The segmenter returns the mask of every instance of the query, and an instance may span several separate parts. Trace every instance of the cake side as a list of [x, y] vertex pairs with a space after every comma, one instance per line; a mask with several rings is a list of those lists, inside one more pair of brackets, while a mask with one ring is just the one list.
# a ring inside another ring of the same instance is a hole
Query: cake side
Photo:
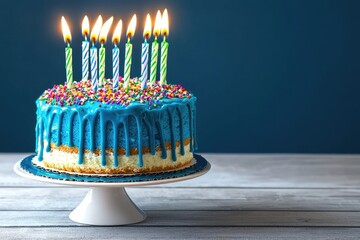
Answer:
[[167, 156], [164, 160], [161, 155], [162, 155], [161, 151], [156, 151], [155, 154], [147, 153], [143, 153], [143, 165], [141, 168], [138, 163], [138, 155], [129, 155], [131, 156], [121, 155], [117, 155], [117, 167], [114, 163], [115, 158], [113, 152], [107, 151], [105, 155], [106, 160], [106, 164], [104, 167], [101, 163], [101, 155], [93, 152], [86, 151], [83, 155], [83, 163], [78, 165], [78, 154], [54, 149], [48, 152], [44, 152], [43, 160], [39, 161], [37, 157], [33, 158], [33, 163], [42, 167], [46, 167], [52, 169], [61, 170], [71, 172], [95, 174], [126, 174], [141, 173], [158, 172], [172, 170], [188, 166], [192, 163], [193, 155], [189, 149], [189, 144], [184, 146], [185, 153], [181, 155], [179, 146], [176, 149], [176, 153], [177, 161], [172, 160], [171, 150], [166, 150]]
[[[178, 85], [168, 85], [166, 90], [160, 88], [157, 92], [152, 89], [147, 92], [134, 90], [126, 93], [127, 99], [131, 99], [129, 104], [116, 103], [117, 99], [122, 99], [121, 92], [113, 92], [105, 86], [103, 90], [104, 95], [87, 93], [84, 88], [89, 83], [85, 82], [75, 83], [75, 87], [70, 90], [54, 86], [55, 90], [47, 90], [37, 101], [36, 149], [37, 155], [34, 162], [54, 169], [90, 173], [132, 173], [169, 170], [189, 165], [193, 157], [192, 153], [196, 147], [195, 114], [195, 108], [196, 98], [184, 89]], [[84, 91], [87, 97], [86, 101], [77, 101], [74, 96], [80, 96]]]

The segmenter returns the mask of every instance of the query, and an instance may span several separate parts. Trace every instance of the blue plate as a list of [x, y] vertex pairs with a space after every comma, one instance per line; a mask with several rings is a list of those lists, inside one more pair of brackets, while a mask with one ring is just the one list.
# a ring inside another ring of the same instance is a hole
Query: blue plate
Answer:
[[127, 175], [94, 176], [88, 175], [79, 175], [46, 170], [37, 166], [32, 163], [32, 158], [36, 155], [31, 155], [21, 160], [20, 167], [24, 170], [36, 176], [59, 180], [79, 182], [89, 182], [112, 183], [142, 182], [145, 181], [153, 181], [165, 179], [169, 179], [182, 177], [196, 173], [203, 170], [208, 164], [207, 160], [206, 160], [200, 155], [194, 154], [194, 158], [196, 159], [196, 163], [190, 167], [176, 171], [172, 171], [160, 173], [141, 174]]

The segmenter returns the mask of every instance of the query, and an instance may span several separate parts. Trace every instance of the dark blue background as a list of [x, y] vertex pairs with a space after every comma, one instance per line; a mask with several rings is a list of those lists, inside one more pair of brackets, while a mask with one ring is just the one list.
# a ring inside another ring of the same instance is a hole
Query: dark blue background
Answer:
[[[74, 74], [75, 80], [81, 77], [81, 22], [84, 15], [88, 14], [92, 26], [98, 14], [102, 14], [105, 20], [113, 14], [116, 22], [121, 17], [126, 28], [133, 12], [138, 15], [138, 26], [133, 40], [134, 52], [132, 76], [140, 76], [140, 52], [144, 18], [149, 11], [154, 18], [157, 9], [168, 8], [170, 17], [169, 55], [168, 82], [181, 84], [198, 96], [198, 140], [201, 152], [249, 152], [360, 153], [360, 119], [359, 104], [360, 78], [360, 1], [308, 0], [283, 0], [207, 1], [193, 0], [171, 1], [137, 1], [133, 0], [99, 1], [20, 1], [1, 2], [0, 94], [1, 98], [0, 136], [0, 151], [34, 151], [35, 99], [47, 88], [65, 81], [64, 60], [64, 46], [60, 26], [60, 19], [63, 14], [70, 24], [73, 36]], [[111, 77], [111, 69], [107, 68], [107, 77]], [[107, 66], [111, 66], [111, 59], [107, 58]], [[122, 41], [122, 64], [124, 46]], [[111, 48], [108, 42], [108, 56]]]

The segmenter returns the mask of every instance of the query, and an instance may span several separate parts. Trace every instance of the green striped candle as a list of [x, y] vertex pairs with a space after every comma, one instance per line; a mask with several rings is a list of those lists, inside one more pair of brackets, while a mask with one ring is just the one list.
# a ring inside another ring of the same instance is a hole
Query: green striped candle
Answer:
[[169, 45], [166, 39], [169, 33], [168, 13], [167, 10], [168, 9], [165, 9], [162, 16], [162, 25], [161, 23], [162, 28], [161, 30], [163, 37], [163, 41], [161, 44], [161, 51], [160, 74], [160, 84], [162, 85], [167, 84], [167, 78], [166, 80], [167, 70], [167, 65], [168, 51], [168, 47]]
[[72, 49], [70, 46], [71, 39], [71, 35], [70, 30], [64, 17], [62, 15], [61, 23], [62, 21], [62, 28], [64, 41], [67, 45], [67, 47], [65, 49], [65, 62], [66, 76], [66, 80], [67, 78], [66, 84], [68, 88], [71, 88], [73, 82], [73, 78], [72, 59]]
[[68, 45], [65, 49], [65, 53], [66, 61], [65, 63], [66, 69], [67, 87], [70, 88], [71, 88], [73, 81], [73, 77], [72, 60], [72, 49], [69, 44]]
[[158, 9], [156, 16], [153, 33], [155, 37], [155, 38], [152, 44], [151, 54], [150, 73], [150, 85], [154, 85], [156, 81], [157, 74], [158, 58], [159, 45], [157, 40], [159, 35], [160, 35], [162, 16], [161, 18], [161, 13]]
[[130, 41], [131, 37], [134, 36], [136, 25], [136, 16], [135, 13], [131, 20], [128, 27], [127, 32], [128, 41], [125, 46], [125, 52], [124, 71], [124, 81], [123, 88], [127, 90], [129, 89], [130, 76], [132, 59], [132, 45]]
[[161, 65], [160, 74], [160, 84], [162, 85], [167, 84], [167, 78], [166, 80], [167, 71], [167, 67], [168, 49], [168, 42], [166, 42], [165, 37], [163, 41], [161, 44], [161, 62], [160, 67]]
[[104, 85], [105, 81], [105, 49], [104, 45], [107, 39], [107, 35], [109, 30], [111, 26], [113, 21], [113, 17], [110, 17], [104, 24], [101, 29], [99, 39], [101, 46], [99, 50], [99, 81], [98, 86], [100, 87]]
[[99, 82], [98, 86], [100, 87], [103, 86], [105, 77], [105, 47], [104, 49], [103, 44], [101, 44], [101, 47], [99, 49]]
[[156, 37], [152, 44], [151, 55], [151, 59], [150, 76], [150, 84], [155, 84], [156, 80], [157, 71], [158, 59], [158, 51], [159, 47], [158, 44], [157, 39]]
[[132, 56], [132, 45], [129, 37], [127, 44], [126, 42], [125, 53], [124, 71], [124, 88], [127, 89], [129, 88], [130, 74], [131, 70]]

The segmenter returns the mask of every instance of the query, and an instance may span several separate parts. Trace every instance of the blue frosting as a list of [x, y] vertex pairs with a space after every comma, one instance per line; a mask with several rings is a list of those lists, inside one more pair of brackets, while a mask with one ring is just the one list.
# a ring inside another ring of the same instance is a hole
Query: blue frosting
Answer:
[[[39, 160], [41, 161], [43, 157], [43, 151], [50, 151], [50, 143], [45, 150], [43, 140], [56, 144], [56, 146], [65, 145], [71, 147], [77, 147], [79, 150], [79, 164], [83, 164], [83, 153], [85, 149], [92, 151], [96, 149], [100, 149], [102, 160], [101, 164], [106, 166], [105, 151], [106, 148], [124, 148], [128, 157], [130, 154], [130, 148], [144, 149], [142, 147], [148, 147], [151, 154], [155, 154], [155, 149], [160, 146], [162, 149], [162, 158], [167, 158], [166, 146], [166, 142], [171, 142], [171, 149], [172, 159], [176, 162], [176, 142], [180, 141], [180, 151], [182, 155], [185, 154], [184, 149], [184, 140], [190, 137], [190, 151], [194, 152], [197, 147], [196, 138], [196, 110], [195, 105], [196, 101], [196, 97], [182, 99], [176, 98], [162, 100], [158, 103], [156, 108], [151, 108], [147, 103], [132, 103], [128, 106], [124, 106], [116, 104], [105, 104], [87, 101], [84, 105], [61, 106], [51, 105], [42, 100], [37, 100], [36, 148]], [[142, 155], [142, 151], [138, 151], [138, 162], [139, 166], [143, 166]], [[118, 167], [117, 156], [117, 151], [114, 151], [114, 165]], [[40, 145], [37, 144], [40, 137]]]

